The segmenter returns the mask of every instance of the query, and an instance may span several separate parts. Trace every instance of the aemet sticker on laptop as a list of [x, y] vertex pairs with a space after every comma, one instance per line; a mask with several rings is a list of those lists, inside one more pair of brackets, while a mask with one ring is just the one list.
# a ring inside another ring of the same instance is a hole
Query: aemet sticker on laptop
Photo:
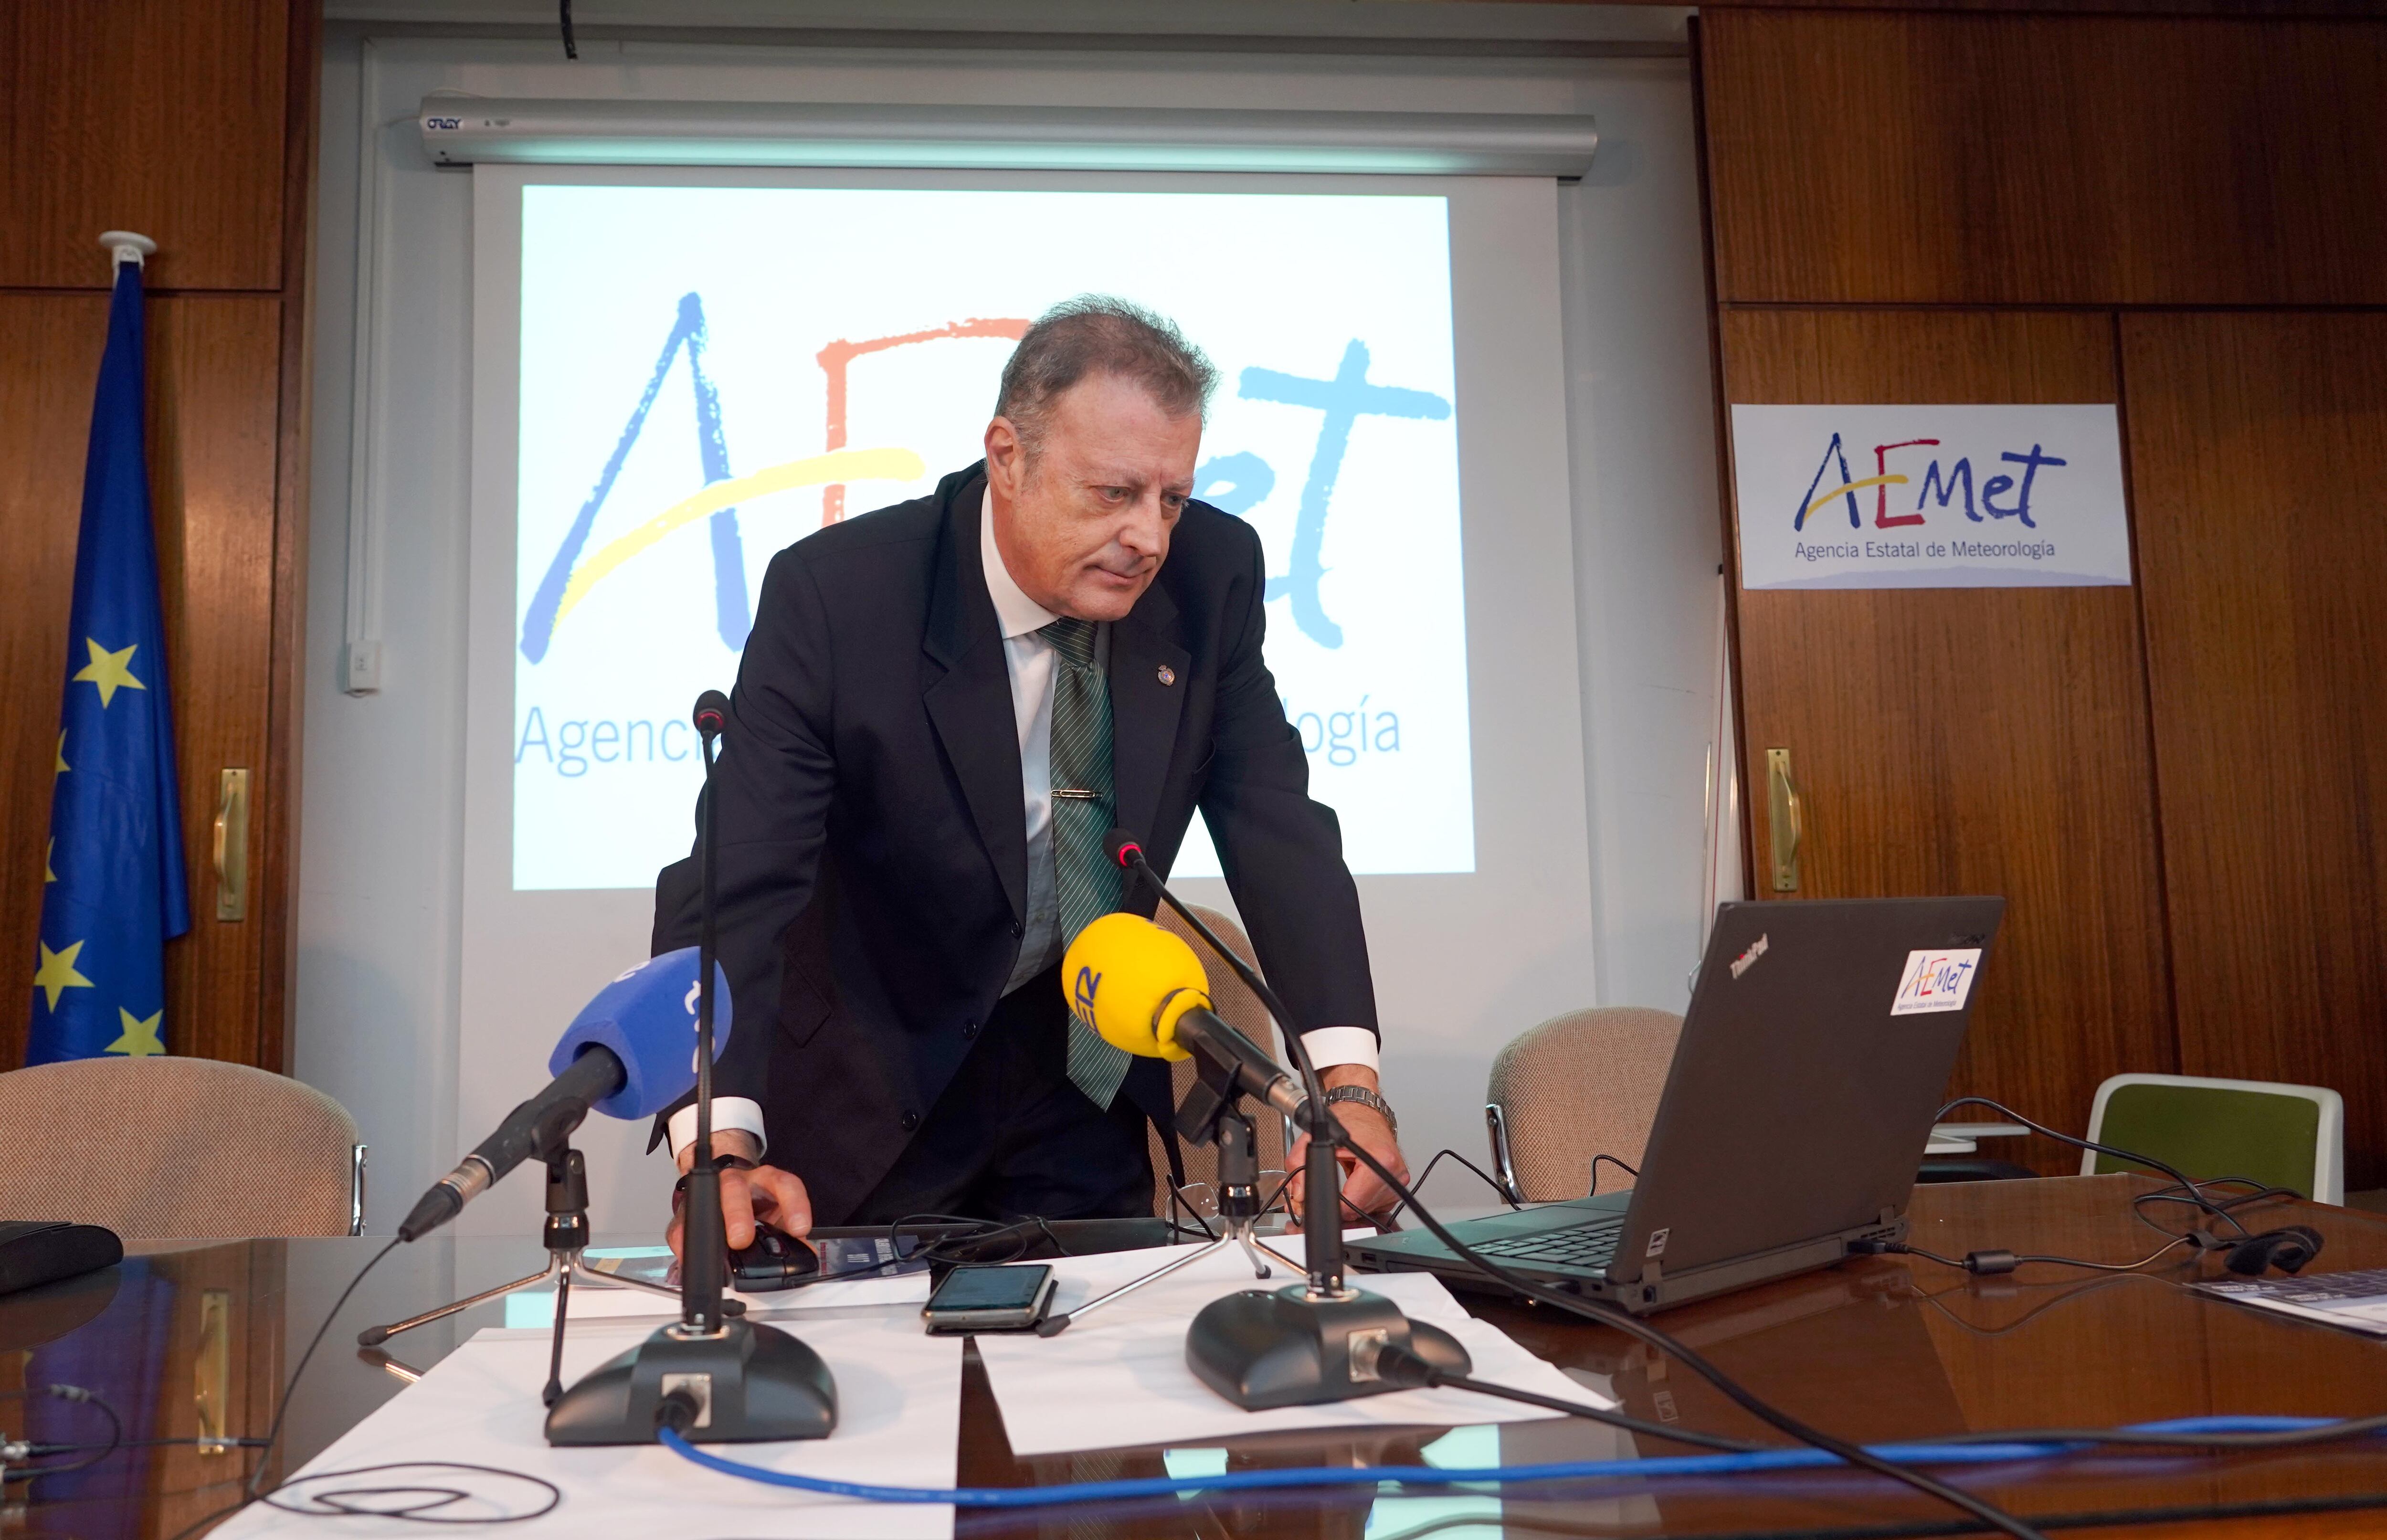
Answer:
[[1966, 1001], [1971, 982], [1977, 970], [1981, 948], [1911, 952], [1891, 1008], [1892, 1016], [1962, 1010]]

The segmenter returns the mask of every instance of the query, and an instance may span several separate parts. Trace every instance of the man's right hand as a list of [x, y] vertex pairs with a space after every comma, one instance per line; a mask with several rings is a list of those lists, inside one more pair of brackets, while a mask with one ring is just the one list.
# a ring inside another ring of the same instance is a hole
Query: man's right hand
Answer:
[[[791, 1172], [767, 1166], [722, 1170], [718, 1177], [727, 1247], [734, 1252], [753, 1243], [756, 1221], [766, 1221], [793, 1237], [807, 1235], [814, 1220], [808, 1193], [801, 1179]], [[754, 1146], [748, 1135], [730, 1130], [715, 1136], [716, 1155], [737, 1155], [751, 1158]], [[676, 1258], [682, 1256], [684, 1209], [676, 1199], [665, 1238]], [[694, 1166], [693, 1145], [681, 1155], [679, 1165], [684, 1175]]]

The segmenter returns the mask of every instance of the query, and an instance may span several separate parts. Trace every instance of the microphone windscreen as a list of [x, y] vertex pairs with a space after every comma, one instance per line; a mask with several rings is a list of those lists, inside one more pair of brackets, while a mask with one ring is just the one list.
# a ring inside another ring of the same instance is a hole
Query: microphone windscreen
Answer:
[[[622, 1119], [644, 1119], [666, 1109], [695, 1087], [699, 948], [688, 947], [654, 957], [617, 977], [592, 998], [563, 1033], [549, 1061], [550, 1074], [561, 1074], [585, 1049], [600, 1045], [612, 1051], [626, 1069], [625, 1084], [596, 1105], [596, 1110]], [[715, 1062], [729, 1041], [732, 1020], [731, 1002], [726, 972], [715, 959], [714, 1009]]]
[[1178, 1060], [1192, 1056], [1172, 1041], [1176, 1020], [1191, 1008], [1209, 1009], [1206, 971], [1187, 942], [1141, 916], [1123, 912], [1102, 916], [1082, 929], [1064, 956], [1062, 975], [1073, 1016], [1109, 1042], [1135, 1055]]

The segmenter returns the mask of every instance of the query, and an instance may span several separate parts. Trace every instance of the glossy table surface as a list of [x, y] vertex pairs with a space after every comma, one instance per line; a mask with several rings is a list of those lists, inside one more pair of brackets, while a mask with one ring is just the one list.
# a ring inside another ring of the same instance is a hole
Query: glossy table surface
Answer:
[[[2220, 1267], [2211, 1256], [2119, 1276], [2036, 1266], [1983, 1281], [1910, 1258], [1871, 1258], [1666, 1313], [1656, 1323], [1781, 1407], [1845, 1437], [1881, 1441], [2004, 1427], [2091, 1427], [2220, 1412], [2343, 1416], [2387, 1412], [2387, 1343], [2255, 1313], [2179, 1287]], [[0, 1393], [33, 1387], [31, 1398], [0, 1398], [0, 1429], [62, 1443], [104, 1435], [100, 1414], [40, 1395], [54, 1381], [89, 1386], [123, 1415], [129, 1438], [261, 1435], [296, 1357], [379, 1239], [155, 1243], [95, 1280], [0, 1299]], [[1904, 1488], [1842, 1471], [1482, 1491], [1343, 1488], [958, 1516], [958, 1535], [1340, 1536], [1418, 1540], [1430, 1536], [1876, 1535], [1958, 1533], [1964, 1520]], [[1977, 1471], [1959, 1483], [2050, 1528], [2093, 1522], [2112, 1535], [2387, 1535], [2387, 1439], [2303, 1452], [2234, 1455], [2112, 1454]], [[355, 1346], [355, 1331], [537, 1269], [536, 1242], [441, 1236], [398, 1249], [356, 1291], [296, 1392], [274, 1468], [294, 1469], [404, 1387], [405, 1379], [503, 1314], [490, 1306], [392, 1341], [390, 1362]], [[205, 1452], [188, 1444], [116, 1449], [84, 1471], [8, 1483], [0, 1534], [171, 1536], [232, 1503], [255, 1451]], [[1950, 1256], [1989, 1246], [2127, 1263], [2161, 1243], [2127, 1201], [2153, 1181], [2115, 1176], [1921, 1188], [1913, 1199], [1913, 1243]], [[1264, 1436], [1227, 1442], [1227, 1468], [1647, 1458], [1694, 1451], [1578, 1420], [1480, 1428]], [[1682, 1365], [1605, 1329], [1542, 1309], [1461, 1296], [1537, 1354], [1648, 1420], [1780, 1443]], [[1163, 1473], [1170, 1452], [1149, 1447], [1029, 1459], [1015, 1458], [974, 1352], [966, 1358], [958, 1478], [965, 1485], [1013, 1485]], [[2308, 1222], [2328, 1241], [2314, 1272], [2387, 1266], [2387, 1217], [2282, 1201], [2244, 1213], [2252, 1229]]]

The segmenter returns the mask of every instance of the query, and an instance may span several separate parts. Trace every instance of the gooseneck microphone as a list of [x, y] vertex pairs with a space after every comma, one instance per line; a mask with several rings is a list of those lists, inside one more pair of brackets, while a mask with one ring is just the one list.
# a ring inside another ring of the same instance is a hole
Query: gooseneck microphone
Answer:
[[566, 1029], [549, 1059], [550, 1084], [519, 1105], [448, 1174], [428, 1188], [398, 1230], [399, 1239], [411, 1243], [456, 1217], [462, 1207], [528, 1158], [541, 1156], [567, 1137], [592, 1110], [624, 1119], [650, 1118], [684, 1096], [697, 1077], [691, 1059], [699, 985], [697, 948], [687, 948], [655, 957], [622, 974], [597, 993]]
[[1203, 1060], [1206, 1073], [1186, 1102], [1252, 1095], [1295, 1118], [1311, 1136], [1304, 1172], [1307, 1283], [1273, 1292], [1245, 1290], [1214, 1300], [1194, 1316], [1184, 1346], [1187, 1367], [1217, 1394], [1247, 1410], [1338, 1401], [1401, 1388], [1383, 1371], [1386, 1355], [1396, 1348], [1448, 1373], [1470, 1373], [1468, 1354], [1455, 1337], [1430, 1323], [1412, 1321], [1388, 1298], [1346, 1286], [1344, 1278], [1336, 1146], [1345, 1137], [1325, 1101], [1296, 1022], [1267, 983], [1166, 888], [1130, 835], [1113, 829], [1109, 847], [1122, 866], [1149, 881], [1161, 898], [1229, 964], [1281, 1025], [1300, 1070], [1299, 1082], [1248, 1038], [1213, 1014], [1201, 962], [1184, 941], [1131, 913], [1105, 915], [1084, 928], [1064, 956], [1063, 978], [1073, 1014], [1109, 1042], [1140, 1056]]
[[785, 1331], [732, 1315], [725, 1307], [726, 1239], [713, 1140], [715, 995], [719, 994], [726, 1034], [727, 983], [714, 987], [717, 896], [715, 753], [731, 705], [717, 689], [699, 697], [691, 719], [700, 736], [705, 782], [700, 803], [700, 986], [690, 998], [695, 1016], [695, 1159], [683, 1185], [685, 1211], [681, 1264], [682, 1318], [587, 1375], [552, 1403], [544, 1429], [551, 1445], [651, 1445], [664, 1426], [693, 1442], [773, 1441], [827, 1437], [839, 1420], [835, 1377], [815, 1351]]
[[[1106, 837], [1106, 849], [1124, 869], [1146, 881], [1159, 898], [1223, 960], [1280, 1025], [1312, 1105], [1308, 1116], [1295, 1121], [1313, 1136], [1303, 1175], [1303, 1207], [1306, 1213], [1332, 1215], [1339, 1222], [1341, 1206], [1340, 1171], [1332, 1148], [1343, 1140], [1343, 1131], [1329, 1105], [1295, 1016], [1260, 975], [1174, 894], [1150, 865], [1140, 843], [1129, 830], [1114, 827]], [[1324, 1297], [1344, 1292], [1344, 1257], [1340, 1222], [1305, 1225], [1307, 1266], [1311, 1294]]]
[[703, 987], [697, 1001], [695, 1159], [686, 1187], [686, 1243], [683, 1248], [683, 1322], [693, 1331], [716, 1332], [723, 1319], [722, 1299], [726, 1281], [726, 1226], [721, 1211], [713, 1133], [713, 1079], [716, 1054], [714, 991], [709, 987], [716, 955], [717, 866], [717, 824], [713, 777], [718, 742], [725, 730], [730, 702], [721, 691], [708, 688], [698, 697], [691, 719], [699, 736], [704, 779], [701, 794], [700, 954], [703, 961]]

